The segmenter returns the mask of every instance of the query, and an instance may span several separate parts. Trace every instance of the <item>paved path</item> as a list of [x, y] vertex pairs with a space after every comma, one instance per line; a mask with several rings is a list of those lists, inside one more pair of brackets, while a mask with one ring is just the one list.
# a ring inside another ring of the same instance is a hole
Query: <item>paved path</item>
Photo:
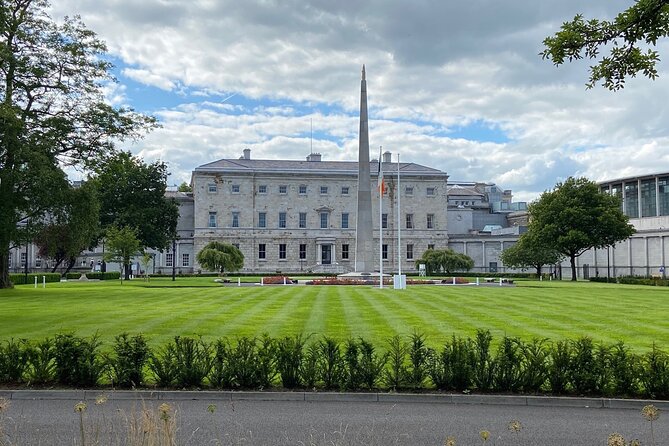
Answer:
[[[179, 445], [199, 445], [443, 445], [447, 436], [455, 436], [458, 445], [482, 444], [478, 433], [485, 429], [491, 432], [490, 445], [605, 445], [609, 433], [620, 432], [628, 439], [637, 438], [645, 445], [650, 445], [650, 425], [640, 414], [640, 409], [649, 402], [637, 400], [588, 399], [457, 395], [427, 395], [245, 392], [108, 392], [104, 404], [96, 404], [97, 391], [0, 391], [10, 406], [0, 415], [0, 422], [13, 445], [62, 445], [80, 444], [79, 415], [73, 408], [81, 400], [88, 405], [83, 413], [87, 444], [98, 438], [100, 444], [125, 444], [134, 422], [140, 421], [143, 409], [156, 416], [153, 429], [161, 431], [164, 421], [159, 418], [159, 406], [164, 403], [170, 404], [169, 423], [175, 420]], [[669, 444], [669, 413], [661, 413], [654, 425], [657, 444]], [[520, 420], [523, 429], [517, 434], [508, 430], [508, 422]], [[654, 402], [657, 406], [669, 412], [669, 402]]]

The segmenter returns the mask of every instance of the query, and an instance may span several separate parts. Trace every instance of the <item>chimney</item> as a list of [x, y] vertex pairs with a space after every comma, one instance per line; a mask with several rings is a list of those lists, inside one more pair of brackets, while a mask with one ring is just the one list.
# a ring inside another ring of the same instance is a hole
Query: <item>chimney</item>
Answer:
[[321, 160], [321, 154], [319, 153], [311, 153], [311, 154], [307, 156], [307, 161], [314, 162], [320, 162]]
[[391, 157], [391, 152], [387, 151], [383, 153], [383, 163], [390, 163], [392, 162]]
[[243, 159], [248, 160], [252, 159], [251, 158], [251, 150], [247, 148], [243, 150]]

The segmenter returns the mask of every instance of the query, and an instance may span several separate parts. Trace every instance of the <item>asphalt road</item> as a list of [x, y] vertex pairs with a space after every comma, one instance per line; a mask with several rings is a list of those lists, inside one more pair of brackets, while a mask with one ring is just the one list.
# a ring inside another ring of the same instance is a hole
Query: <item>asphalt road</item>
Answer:
[[[89, 399], [82, 413], [86, 444], [117, 445], [128, 444], [128, 438], [134, 434], [149, 436], [155, 432], [160, 433], [165, 425], [175, 425], [167, 431], [175, 433], [178, 445], [444, 445], [446, 438], [453, 435], [457, 445], [483, 445], [479, 432], [485, 429], [491, 433], [488, 445], [585, 445], [606, 445], [609, 434], [619, 432], [629, 440], [636, 438], [644, 445], [651, 445], [650, 426], [640, 413], [641, 407], [622, 409], [578, 407], [522, 406], [499, 404], [466, 404], [435, 402], [372, 402], [232, 400], [227, 396], [221, 398], [208, 394], [202, 399], [195, 400], [166, 397], [162, 399], [120, 398], [112, 397], [100, 405]], [[71, 399], [13, 399], [0, 415], [0, 432], [11, 445], [81, 445], [80, 415], [74, 408], [78, 401]], [[653, 425], [657, 445], [669, 443], [669, 415], [662, 414]], [[518, 432], [509, 431], [508, 426], [512, 420], [518, 420], [523, 428]], [[153, 423], [141, 426], [144, 411], [154, 417]], [[161, 420], [159, 406], [164, 403], [170, 404], [165, 417]], [[162, 445], [171, 439], [164, 436]]]

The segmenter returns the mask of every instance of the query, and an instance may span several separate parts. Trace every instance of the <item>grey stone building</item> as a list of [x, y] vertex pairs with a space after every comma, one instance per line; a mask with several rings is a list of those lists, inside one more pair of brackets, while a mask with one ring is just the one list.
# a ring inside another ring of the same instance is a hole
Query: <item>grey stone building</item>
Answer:
[[[243, 272], [290, 272], [303, 271], [345, 273], [354, 270], [355, 259], [358, 163], [346, 161], [324, 161], [320, 154], [310, 154], [305, 161], [279, 160], [254, 160], [247, 148], [240, 159], [223, 159], [197, 167], [192, 174], [194, 205], [194, 252], [198, 251], [210, 241], [216, 240], [237, 245], [245, 257]], [[400, 184], [398, 189], [397, 176], [398, 164], [391, 162], [391, 153], [385, 152], [382, 162], [386, 190], [382, 202], [383, 208], [379, 216], [379, 195], [377, 185], [378, 160], [370, 161], [374, 246], [379, 246], [379, 226], [383, 227], [383, 244], [379, 253], [375, 253], [375, 269], [379, 269], [378, 258], [382, 255], [385, 270], [397, 270], [400, 262], [403, 270], [415, 270], [414, 262], [428, 247], [443, 248], [448, 247], [447, 214], [447, 174], [439, 170], [409, 162], [399, 164]], [[401, 230], [401, 244], [398, 251], [398, 224]]]

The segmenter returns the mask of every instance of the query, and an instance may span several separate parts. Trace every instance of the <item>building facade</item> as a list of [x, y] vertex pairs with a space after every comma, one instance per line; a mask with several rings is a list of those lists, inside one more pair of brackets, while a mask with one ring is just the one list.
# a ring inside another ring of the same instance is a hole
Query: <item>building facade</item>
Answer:
[[[224, 159], [195, 168], [192, 177], [194, 204], [194, 249], [196, 253], [209, 242], [215, 240], [236, 245], [245, 256], [243, 272], [291, 272], [302, 271], [344, 273], [354, 270], [355, 260], [358, 162], [324, 161], [320, 154], [310, 154], [305, 161], [275, 160], [253, 160], [248, 149], [240, 159]], [[447, 174], [439, 170], [412, 163], [400, 163], [399, 187], [397, 177], [398, 164], [391, 162], [391, 153], [385, 152], [382, 162], [385, 190], [379, 213], [378, 173], [379, 160], [370, 161], [374, 245], [379, 246], [379, 227], [383, 228], [383, 242], [375, 259], [375, 269], [379, 269], [379, 260], [382, 256], [385, 270], [413, 270], [415, 261], [428, 247], [443, 248], [448, 246], [446, 194]], [[401, 230], [398, 253], [398, 225]]]

